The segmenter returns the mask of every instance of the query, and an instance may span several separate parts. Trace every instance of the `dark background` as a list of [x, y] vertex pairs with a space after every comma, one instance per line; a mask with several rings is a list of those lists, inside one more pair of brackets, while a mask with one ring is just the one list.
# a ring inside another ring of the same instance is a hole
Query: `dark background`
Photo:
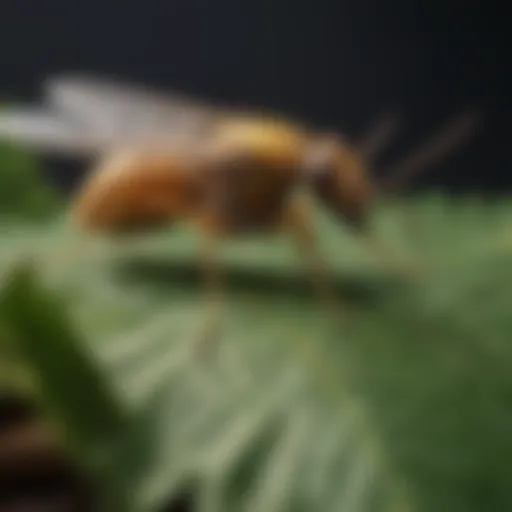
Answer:
[[[512, 187], [512, 166], [508, 152], [509, 140], [508, 115], [512, 114], [508, 73], [509, 56], [506, 8], [493, 1], [384, 0], [87, 0], [4, 0], [0, 15], [0, 94], [25, 98], [35, 97], [39, 81], [49, 73], [71, 70], [99, 72], [178, 89], [217, 100], [233, 100], [277, 109], [357, 135], [386, 108], [400, 108], [407, 116], [397, 144], [384, 155], [384, 162], [399, 155], [460, 109], [472, 105], [485, 109], [485, 123], [473, 143], [420, 180], [420, 184], [442, 185], [454, 189], [503, 189]], [[76, 170], [60, 163], [62, 181], [70, 183]]]

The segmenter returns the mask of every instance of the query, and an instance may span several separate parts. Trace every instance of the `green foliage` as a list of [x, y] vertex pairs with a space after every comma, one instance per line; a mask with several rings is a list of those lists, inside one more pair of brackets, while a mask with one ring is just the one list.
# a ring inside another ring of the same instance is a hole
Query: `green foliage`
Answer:
[[45, 183], [43, 177], [43, 169], [38, 159], [29, 154], [7, 143], [0, 141], [0, 217], [10, 216], [13, 220], [21, 218], [32, 221], [46, 221], [60, 209], [61, 199], [55, 189]]
[[[122, 423], [122, 417], [117, 410], [116, 401], [110, 397], [111, 393], [99, 374], [99, 370], [92, 359], [87, 356], [83, 341], [79, 340], [63, 314], [64, 304], [51, 300], [34, 279], [30, 267], [24, 265], [12, 271], [9, 275], [0, 299], [5, 324], [11, 339], [10, 347], [12, 352], [17, 353], [22, 359], [31, 361], [34, 368], [39, 370], [38, 382], [41, 386], [41, 398], [49, 403], [54, 413], [61, 417], [71, 433], [77, 435], [77, 442], [84, 444], [99, 439], [116, 435]], [[72, 392], [72, 399], [67, 395]]]
[[[47, 410], [65, 422], [83, 454], [99, 442], [112, 444], [104, 480], [105, 491], [116, 495], [122, 511], [159, 511], [170, 498], [190, 489], [199, 511], [326, 511], [466, 512], [502, 511], [512, 509], [512, 374], [509, 367], [512, 360], [512, 244], [506, 239], [512, 217], [512, 202], [451, 201], [435, 196], [420, 200], [384, 205], [376, 214], [375, 235], [401, 258], [422, 262], [425, 272], [412, 281], [390, 270], [360, 247], [351, 236], [322, 216], [318, 220], [323, 252], [333, 268], [333, 277], [350, 311], [350, 323], [341, 327], [334, 323], [311, 294], [299, 260], [286, 239], [242, 241], [227, 245], [221, 259], [228, 284], [218, 353], [207, 361], [194, 358], [194, 338], [203, 318], [203, 295], [196, 250], [197, 236], [184, 230], [148, 236], [134, 243], [79, 250], [80, 257], [50, 270], [42, 266], [57, 250], [82, 240], [59, 225], [49, 225], [46, 237], [27, 226], [23, 243], [13, 242], [14, 234], [5, 232], [0, 244], [11, 242], [10, 263], [32, 253], [42, 263], [38, 274], [4, 269], [4, 289], [0, 312], [18, 348], [16, 353], [30, 371], [38, 375], [43, 393], [55, 405]], [[61, 305], [48, 308], [54, 294]]]

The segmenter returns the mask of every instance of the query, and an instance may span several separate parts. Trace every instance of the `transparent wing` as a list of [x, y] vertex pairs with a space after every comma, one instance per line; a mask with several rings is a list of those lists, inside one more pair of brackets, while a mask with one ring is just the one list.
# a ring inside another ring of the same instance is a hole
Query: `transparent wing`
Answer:
[[176, 137], [185, 134], [189, 135], [203, 133], [219, 115], [227, 115], [227, 109], [172, 91], [165, 92], [142, 85], [128, 83], [120, 80], [89, 75], [74, 74], [48, 78], [43, 85], [45, 96], [52, 106], [78, 119], [91, 129], [113, 140], [121, 141]]
[[3, 109], [0, 113], [0, 138], [16, 144], [20, 144], [37, 151], [76, 156], [91, 156], [100, 152], [107, 144], [106, 140], [94, 135], [91, 131], [85, 130], [77, 124], [56, 115], [50, 111], [36, 108], [15, 107]]
[[179, 93], [159, 91], [145, 86], [89, 75], [68, 75], [47, 78], [43, 83], [45, 109], [16, 107], [0, 112], [0, 138], [7, 138], [39, 151], [79, 156], [92, 155], [124, 146], [156, 146], [164, 148], [183, 141], [193, 141], [202, 136], [219, 116], [229, 114], [227, 110]]

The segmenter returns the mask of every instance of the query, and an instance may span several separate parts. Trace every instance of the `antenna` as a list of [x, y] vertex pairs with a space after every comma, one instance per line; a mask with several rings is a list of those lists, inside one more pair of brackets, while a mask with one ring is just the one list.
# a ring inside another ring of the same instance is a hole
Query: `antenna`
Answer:
[[395, 193], [404, 188], [411, 179], [432, 165], [437, 163], [450, 152], [464, 145], [475, 132], [481, 116], [477, 111], [467, 111], [453, 118], [442, 127], [440, 131], [435, 134], [426, 142], [385, 173], [386, 177], [383, 187], [386, 193]]

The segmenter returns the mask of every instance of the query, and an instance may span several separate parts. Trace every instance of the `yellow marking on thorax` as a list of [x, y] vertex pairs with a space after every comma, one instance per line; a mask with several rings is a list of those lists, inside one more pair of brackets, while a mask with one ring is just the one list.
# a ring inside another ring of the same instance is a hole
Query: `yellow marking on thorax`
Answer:
[[220, 123], [217, 127], [215, 133], [215, 138], [227, 151], [230, 149], [242, 151], [257, 155], [277, 164], [296, 164], [301, 157], [303, 149], [307, 140], [306, 134], [296, 125], [271, 118], [251, 118], [230, 119]]

